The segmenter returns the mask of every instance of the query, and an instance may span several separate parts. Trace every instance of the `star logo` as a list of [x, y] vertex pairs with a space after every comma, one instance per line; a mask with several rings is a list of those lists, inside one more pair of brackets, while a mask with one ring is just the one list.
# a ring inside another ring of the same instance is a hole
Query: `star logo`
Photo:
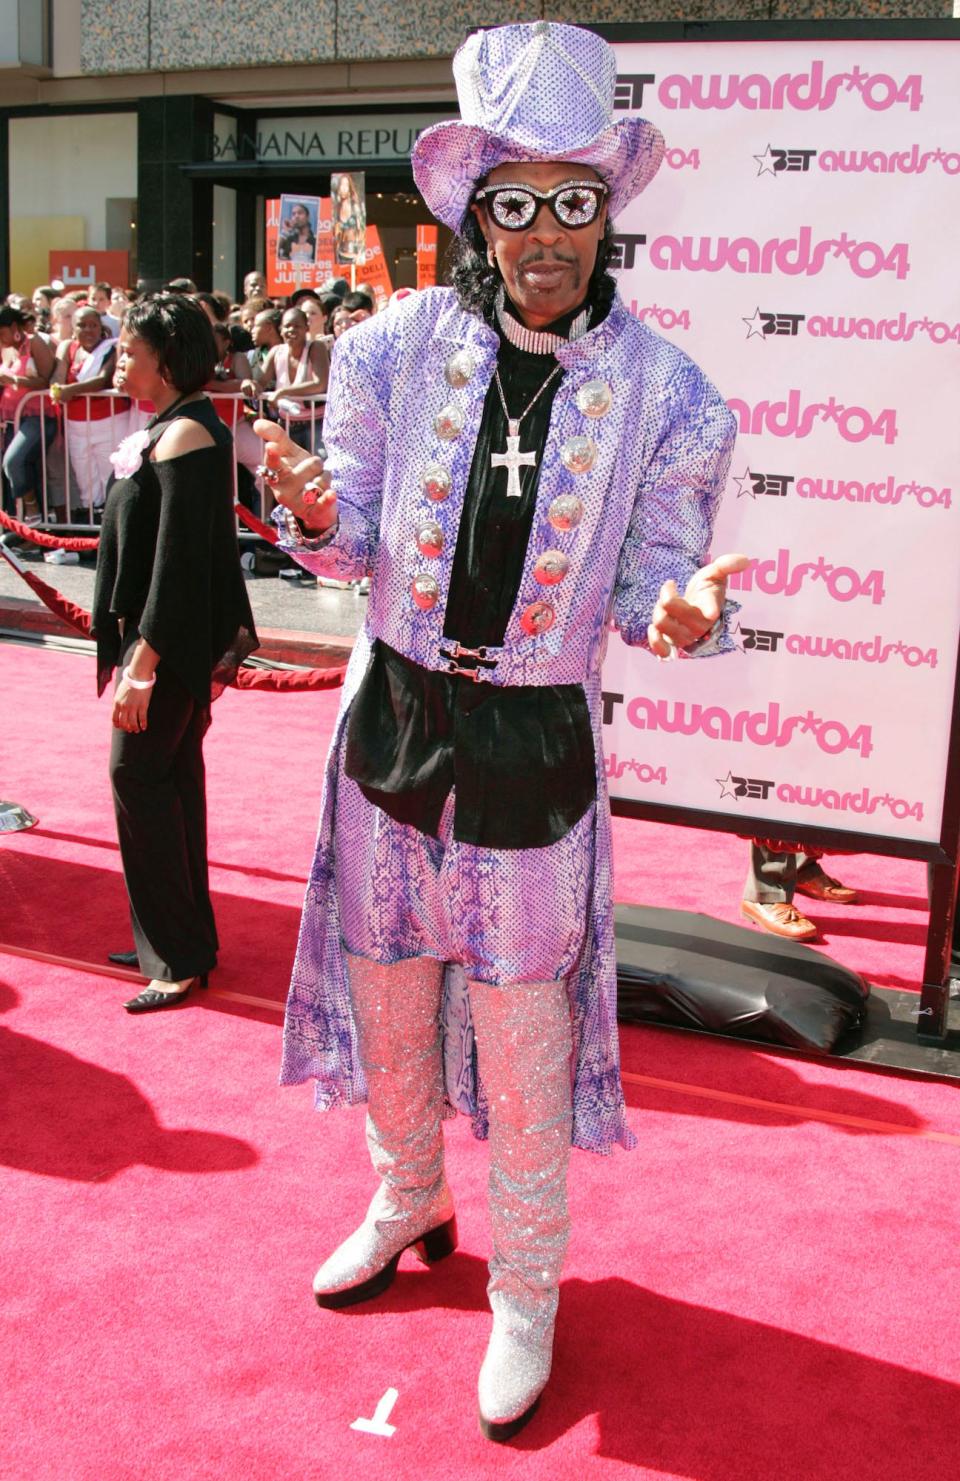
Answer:
[[732, 773], [728, 770], [726, 777], [715, 779], [721, 788], [720, 797], [722, 799], [728, 797], [736, 799], [737, 795], [733, 784], [734, 780]]
[[748, 468], [742, 477], [738, 477], [734, 476], [733, 481], [738, 487], [737, 499], [749, 494], [754, 500], [757, 496], [753, 486], [754, 475]]
[[741, 316], [743, 322], [747, 325], [748, 329], [747, 340], [757, 335], [764, 339], [763, 317], [757, 305], [754, 316], [751, 317]]
[[759, 168], [757, 174], [758, 177], [765, 173], [769, 173], [775, 177], [776, 174], [774, 160], [774, 153], [768, 144], [763, 154], [752, 156], [758, 162]]

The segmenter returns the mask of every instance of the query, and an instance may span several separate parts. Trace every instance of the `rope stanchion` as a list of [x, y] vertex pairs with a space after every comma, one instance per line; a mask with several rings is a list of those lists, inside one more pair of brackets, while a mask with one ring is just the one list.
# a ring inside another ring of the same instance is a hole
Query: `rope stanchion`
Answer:
[[61, 549], [69, 551], [96, 551], [99, 544], [99, 537], [64, 537], [54, 536], [24, 524], [0, 510], [0, 525], [19, 537], [45, 549]]
[[[242, 666], [237, 672], [230, 687], [240, 690], [254, 690], [280, 692], [298, 692], [336, 688], [343, 684], [347, 665], [338, 665], [323, 669], [290, 669], [274, 670]], [[66, 622], [84, 637], [91, 636], [92, 617], [90, 613], [68, 599], [25, 567], [8, 548], [0, 546], [0, 552], [49, 610]]]
[[241, 690], [256, 690], [280, 692], [297, 692], [335, 688], [343, 685], [346, 668], [345, 664], [327, 669], [275, 670], [242, 667], [238, 670], [231, 687]]
[[236, 512], [243, 523], [253, 532], [274, 546], [278, 543], [279, 535], [277, 530], [267, 525], [242, 504], [238, 502], [235, 505]]
[[85, 637], [90, 637], [92, 621], [91, 614], [81, 607], [70, 601], [61, 593], [26, 568], [7, 547], [0, 545], [0, 553], [33, 591], [46, 607]]

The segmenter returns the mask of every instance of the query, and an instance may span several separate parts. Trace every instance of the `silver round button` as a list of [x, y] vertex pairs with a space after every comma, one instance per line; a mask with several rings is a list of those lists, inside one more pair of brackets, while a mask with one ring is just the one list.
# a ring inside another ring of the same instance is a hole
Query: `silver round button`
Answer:
[[600, 380], [591, 380], [580, 387], [576, 394], [576, 403], [580, 411], [585, 415], [591, 418], [600, 418], [607, 414], [612, 404], [612, 392], [608, 383]]
[[447, 499], [451, 491], [452, 482], [450, 472], [443, 465], [436, 463], [431, 463], [424, 471], [421, 484], [423, 492], [427, 498], [434, 502], [441, 502]]
[[440, 593], [439, 584], [433, 576], [427, 573], [419, 573], [414, 577], [411, 587], [411, 594], [413, 602], [419, 609], [427, 611], [435, 607], [439, 599]]
[[561, 451], [561, 458], [564, 465], [570, 472], [577, 474], [588, 472], [594, 466], [598, 453], [597, 443], [589, 436], [575, 436], [564, 442]]
[[540, 586], [554, 586], [561, 582], [569, 570], [570, 562], [566, 554], [560, 550], [551, 549], [541, 553], [535, 563], [533, 572], [534, 578]]
[[416, 544], [423, 555], [433, 559], [441, 554], [444, 544], [443, 532], [439, 524], [432, 520], [424, 520], [419, 524], [416, 534]]
[[447, 360], [445, 366], [445, 376], [448, 384], [454, 388], [460, 388], [467, 384], [475, 372], [476, 364], [473, 357], [469, 351], [461, 350], [451, 355]]
[[520, 617], [521, 626], [526, 633], [532, 636], [536, 636], [547, 632], [554, 625], [556, 613], [553, 607], [548, 601], [538, 600], [525, 607]]
[[547, 517], [550, 524], [557, 531], [566, 533], [575, 528], [581, 522], [583, 515], [583, 502], [574, 494], [564, 494], [554, 498], [549, 507]]
[[453, 402], [440, 409], [434, 420], [434, 428], [436, 433], [441, 439], [449, 441], [455, 440], [461, 433], [464, 423], [463, 411]]

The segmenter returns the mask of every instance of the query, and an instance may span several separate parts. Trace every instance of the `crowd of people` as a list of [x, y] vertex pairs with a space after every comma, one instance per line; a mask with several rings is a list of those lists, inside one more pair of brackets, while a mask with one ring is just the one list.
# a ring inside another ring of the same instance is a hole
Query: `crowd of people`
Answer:
[[[142, 294], [126, 287], [97, 282], [70, 290], [58, 283], [38, 285], [31, 296], [11, 292], [0, 308], [0, 421], [3, 449], [3, 509], [28, 525], [100, 522], [114, 450], [128, 433], [143, 429], [155, 411], [149, 402], [125, 394], [124, 374], [116, 356], [122, 318]], [[364, 287], [352, 292], [346, 279], [331, 279], [319, 293], [301, 289], [286, 300], [269, 297], [264, 275], [255, 269], [244, 276], [242, 300], [233, 301], [227, 293], [202, 291], [188, 278], [173, 278], [165, 288], [197, 300], [212, 325], [219, 353], [213, 379], [205, 388], [234, 439], [237, 497], [250, 508], [265, 514], [274, 500], [258, 476], [262, 448], [251, 427], [255, 414], [282, 419], [300, 448], [321, 453], [323, 413], [333, 343], [349, 328], [376, 313], [376, 298]], [[77, 557], [56, 550], [47, 557], [56, 563]]]

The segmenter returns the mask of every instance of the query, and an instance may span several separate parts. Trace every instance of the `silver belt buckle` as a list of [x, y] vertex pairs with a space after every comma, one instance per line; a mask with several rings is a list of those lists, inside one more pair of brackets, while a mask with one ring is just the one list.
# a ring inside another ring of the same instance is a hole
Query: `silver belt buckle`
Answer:
[[486, 659], [487, 655], [487, 648], [484, 646], [474, 649], [461, 645], [458, 640], [454, 640], [452, 646], [452, 652], [450, 656], [455, 659], [462, 657], [470, 657], [480, 659]]
[[466, 677], [474, 682], [478, 682], [486, 676], [483, 670], [478, 668], [471, 669], [462, 667], [451, 659], [447, 666], [447, 672], [452, 675], [461, 676]]

